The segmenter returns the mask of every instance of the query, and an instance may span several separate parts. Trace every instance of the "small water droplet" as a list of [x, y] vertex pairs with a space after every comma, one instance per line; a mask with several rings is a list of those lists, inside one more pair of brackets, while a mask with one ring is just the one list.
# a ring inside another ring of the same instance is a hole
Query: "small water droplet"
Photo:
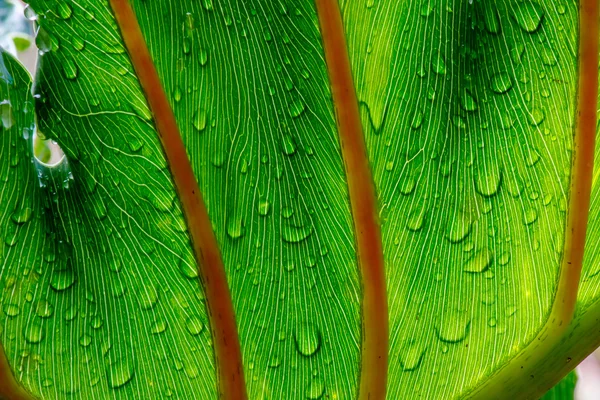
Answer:
[[406, 225], [409, 230], [415, 232], [420, 230], [423, 226], [426, 212], [424, 207], [424, 208], [413, 211], [409, 214], [408, 219]]
[[532, 207], [528, 207], [524, 212], [523, 217], [523, 221], [525, 225], [530, 225], [534, 223], [537, 219], [538, 216], [537, 209], [536, 209]]
[[258, 212], [260, 216], [266, 216], [269, 214], [270, 210], [270, 202], [267, 200], [260, 200], [258, 206]]
[[62, 66], [64, 75], [66, 79], [72, 80], [76, 79], [78, 75], [78, 67], [74, 60], [70, 58], [65, 58], [63, 61]]
[[438, 53], [433, 56], [431, 63], [432, 70], [436, 73], [440, 75], [442, 75], [446, 74], [446, 65], [443, 56], [439, 53]]
[[517, 43], [512, 49], [511, 47], [510, 54], [511, 58], [514, 64], [519, 64], [521, 63], [525, 48], [524, 44], [520, 43]]
[[285, 154], [289, 156], [293, 155], [296, 151], [296, 147], [294, 139], [288, 134], [283, 134], [281, 142], [281, 147], [284, 153]]
[[138, 290], [137, 298], [140, 306], [143, 310], [148, 310], [152, 308], [157, 304], [159, 297], [159, 293], [153, 285], [144, 285], [146, 286], [141, 286]]
[[414, 130], [416, 130], [420, 128], [422, 124], [424, 117], [423, 113], [419, 110], [417, 110], [414, 114], [411, 124], [411, 128]]
[[475, 178], [475, 187], [478, 193], [486, 197], [490, 197], [494, 195], [498, 192], [502, 178], [501, 168], [495, 163], [489, 163], [487, 164], [481, 164], [478, 168]]
[[152, 334], [159, 334], [165, 331], [167, 327], [167, 323], [162, 319], [157, 319], [152, 325], [150, 330]]
[[199, 108], [193, 117], [193, 125], [198, 131], [202, 131], [206, 128], [206, 124], [207, 118], [205, 110], [203, 108]]
[[490, 317], [488, 320], [488, 326], [491, 327], [495, 327], [497, 325], [497, 321], [495, 317]]
[[38, 15], [37, 14], [30, 5], [26, 5], [24, 10], [24, 14], [25, 18], [31, 21], [34, 21], [38, 19]]
[[79, 344], [83, 347], [87, 347], [91, 344], [92, 340], [92, 338], [91, 336], [87, 334], [82, 334], [79, 340]]
[[545, 117], [545, 113], [543, 109], [537, 108], [535, 108], [528, 113], [529, 121], [529, 123], [533, 126], [537, 126], [541, 124], [544, 121]]

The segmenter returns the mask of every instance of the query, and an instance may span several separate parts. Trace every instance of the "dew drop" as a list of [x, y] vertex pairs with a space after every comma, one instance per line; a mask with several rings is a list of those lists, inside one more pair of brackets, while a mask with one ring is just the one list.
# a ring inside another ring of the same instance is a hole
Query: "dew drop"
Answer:
[[9, 317], [14, 317], [20, 314], [20, 309], [18, 305], [9, 303], [7, 303], [3, 305], [3, 313]]
[[70, 5], [66, 3], [62, 2], [58, 4], [57, 13], [60, 19], [67, 19], [71, 17], [72, 15], [72, 9]]
[[492, 262], [493, 258], [493, 253], [486, 246], [476, 252], [468, 259], [463, 268], [463, 271], [471, 273], [479, 273], [484, 272], [488, 269]]
[[75, 61], [69, 58], [65, 58], [62, 63], [63, 73], [66, 79], [73, 80], [77, 78], [79, 70]]
[[530, 225], [534, 223], [537, 219], [538, 218], [538, 214], [536, 209], [532, 207], [525, 209], [523, 216], [523, 221], [525, 225]]
[[55, 271], [52, 274], [50, 282], [51, 287], [57, 291], [63, 291], [69, 288], [74, 284], [75, 280], [75, 275], [71, 269]]
[[501, 182], [502, 176], [501, 171], [498, 165], [490, 163], [486, 165], [482, 164], [479, 168], [475, 178], [475, 187], [478, 193], [486, 197], [490, 197], [494, 195], [498, 192]]
[[283, 153], [289, 156], [295, 154], [296, 150], [296, 146], [294, 141], [292, 137], [288, 134], [284, 134], [282, 137], [281, 143], [281, 147], [283, 151]]
[[92, 338], [91, 336], [87, 334], [83, 334], [80, 338], [79, 340], [79, 344], [83, 347], [87, 347], [91, 344], [92, 340]]
[[535, 108], [530, 112], [528, 113], [529, 121], [530, 125], [534, 126], [538, 126], [539, 125], [544, 121], [545, 117], [545, 113], [543, 109]]
[[33, 211], [32, 209], [28, 207], [24, 207], [19, 210], [14, 211], [11, 216], [11, 219], [14, 223], [19, 224], [23, 224], [31, 220], [31, 219], [33, 215]]
[[512, 81], [509, 75], [505, 71], [500, 73], [496, 74], [492, 77], [491, 82], [491, 87], [492, 91], [496, 93], [501, 94], [508, 92], [512, 87]]
[[299, 99], [295, 99], [289, 106], [289, 113], [292, 118], [296, 118], [300, 116], [305, 110], [305, 106], [303, 102]]
[[109, 365], [107, 377], [109, 386], [114, 389], [116, 389], [125, 385], [130, 382], [133, 377], [134, 373], [134, 369], [132, 364], [127, 360], [123, 359], [119, 359], [113, 363]]
[[464, 312], [443, 313], [441, 324], [440, 322], [436, 328], [436, 332], [440, 340], [447, 343], [458, 343], [464, 340], [467, 336], [469, 331], [470, 319]]
[[167, 327], [167, 323], [162, 319], [157, 319], [152, 325], [150, 330], [152, 334], [159, 334], [165, 331]]
[[312, 225], [296, 226], [290, 223], [283, 224], [282, 233], [282, 238], [285, 242], [292, 243], [297, 243], [301, 242], [305, 240], [312, 234], [313, 230]]
[[423, 228], [426, 211], [425, 213], [425, 208], [421, 208], [423, 209], [412, 211], [409, 215], [407, 221], [406, 226], [409, 230], [415, 232]]
[[199, 108], [193, 117], [193, 125], [197, 131], [203, 131], [206, 127], [207, 116], [205, 111], [203, 108]]
[[419, 110], [415, 112], [411, 123], [411, 128], [414, 130], [418, 130], [421, 126], [423, 122], [424, 117], [423, 113]]
[[452, 243], [458, 243], [462, 241], [467, 237], [471, 230], [472, 221], [463, 213], [460, 211], [456, 217], [452, 219], [448, 226], [446, 234], [447, 239]]
[[42, 300], [37, 303], [36, 310], [36, 314], [41, 318], [48, 318], [52, 316], [54, 311], [54, 308], [51, 303], [50, 303], [46, 300]]
[[544, 16], [544, 10], [536, 1], [526, 0], [520, 3], [517, 3], [513, 10], [513, 16], [520, 28], [529, 33], [535, 32], [539, 27]]
[[477, 110], [478, 106], [476, 101], [469, 91], [465, 89], [461, 97], [461, 107], [466, 111], [473, 111]]
[[410, 339], [403, 345], [401, 349], [399, 354], [401, 366], [404, 371], [413, 371], [417, 369], [420, 365], [425, 354], [426, 350], [425, 342], [413, 339]]
[[440, 75], [445, 75], [446, 73], [446, 65], [443, 56], [439, 53], [435, 54], [431, 62], [431, 66], [434, 72]]
[[200, 334], [204, 329], [204, 324], [198, 316], [191, 316], [186, 320], [185, 325], [187, 330], [191, 335], [195, 336]]
[[144, 310], [148, 310], [154, 307], [157, 303], [159, 298], [159, 294], [155, 287], [151, 285], [145, 285], [138, 289], [137, 297], [140, 307]]
[[24, 333], [25, 340], [30, 343], [35, 344], [40, 343], [44, 338], [44, 329], [43, 331], [41, 320], [36, 318], [28, 324], [25, 328]]
[[294, 332], [294, 338], [296, 347], [299, 353], [304, 356], [309, 357], [315, 354], [319, 350], [321, 343], [321, 337], [320, 333], [317, 328], [313, 325], [309, 323], [300, 323], [296, 328]]
[[305, 397], [310, 400], [316, 400], [322, 398], [324, 394], [325, 390], [325, 386], [323, 380], [317, 377], [312, 379], [310, 383], [307, 386], [305, 390]]
[[258, 206], [258, 212], [260, 216], [266, 216], [269, 214], [270, 210], [270, 202], [267, 200], [260, 200]]
[[496, 6], [491, 3], [487, 3], [487, 5], [484, 10], [484, 22], [486, 29], [489, 33], [496, 34], [500, 33], [500, 20], [498, 12]]

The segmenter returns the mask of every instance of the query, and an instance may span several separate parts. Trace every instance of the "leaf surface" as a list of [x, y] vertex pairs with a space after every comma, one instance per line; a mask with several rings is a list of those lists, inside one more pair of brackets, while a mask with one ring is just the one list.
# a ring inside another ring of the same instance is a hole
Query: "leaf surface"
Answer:
[[[549, 321], [561, 274], [571, 171], [577, 80], [577, 5], [573, 3], [500, 1], [404, 2], [366, 0], [340, 3], [367, 147], [379, 201], [388, 294], [390, 333], [388, 392], [390, 398], [449, 398], [467, 394], [523, 351]], [[58, 141], [67, 154], [71, 176], [38, 165], [39, 179], [21, 131], [34, 123], [31, 111], [3, 132], [2, 160], [18, 159], [16, 165], [2, 164], [10, 185], [0, 195], [0, 223], [6, 235], [0, 285], [4, 316], [2, 342], [17, 379], [36, 396], [56, 398], [72, 392], [79, 397], [216, 398], [215, 365], [203, 296], [185, 224], [151, 114], [109, 8], [104, 2], [34, 0], [46, 46], [36, 81], [37, 130]], [[175, 115], [219, 241], [236, 315], [249, 398], [357, 398], [361, 335], [361, 285], [345, 173], [316, 12], [313, 2], [218, 2], [204, 1], [137, 1], [131, 2]], [[28, 80], [21, 75], [19, 98], [26, 102]]]

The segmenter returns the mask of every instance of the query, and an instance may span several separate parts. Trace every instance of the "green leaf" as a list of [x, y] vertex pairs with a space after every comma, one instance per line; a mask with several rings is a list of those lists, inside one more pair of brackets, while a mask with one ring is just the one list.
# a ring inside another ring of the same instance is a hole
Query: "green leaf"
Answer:
[[[485, 388], [507, 364], [517, 388], [531, 384], [513, 361], [532, 356], [541, 333], [568, 323], [552, 312], [561, 283], [573, 156], [577, 84], [578, 7], [575, 3], [557, 4], [553, 1], [439, 1], [409, 2], [364, 0], [340, 3], [369, 159], [379, 203], [389, 311], [388, 398], [452, 398]], [[216, 398], [217, 375], [205, 301], [186, 225], [147, 102], [108, 4], [97, 1], [31, 0], [40, 24], [37, 42], [43, 53], [35, 85], [35, 128], [29, 94], [30, 79], [11, 61], [4, 63], [2, 113], [13, 117], [0, 134], [0, 177], [8, 177], [0, 196], [0, 227], [4, 243], [0, 256], [1, 341], [17, 380], [37, 397], [61, 398], [71, 394], [81, 398]], [[346, 179], [316, 9], [312, 1], [133, 1], [133, 7], [172, 108], [220, 245], [236, 316], [249, 398], [356, 398], [359, 393], [362, 329], [362, 285]], [[32, 143], [22, 139], [25, 128], [30, 138], [34, 129], [59, 142], [68, 159], [54, 167], [30, 162]], [[541, 386], [560, 376], [549, 372]]]

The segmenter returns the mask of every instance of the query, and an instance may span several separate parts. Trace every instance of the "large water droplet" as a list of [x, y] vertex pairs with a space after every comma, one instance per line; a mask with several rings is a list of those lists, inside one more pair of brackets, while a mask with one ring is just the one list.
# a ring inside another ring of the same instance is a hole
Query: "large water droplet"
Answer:
[[419, 231], [423, 226], [426, 212], [424, 206], [423, 208], [412, 211], [409, 215], [407, 220], [406, 227], [410, 230], [414, 232]]
[[37, 303], [36, 310], [36, 314], [41, 318], [48, 318], [52, 316], [53, 314], [54, 308], [51, 303], [50, 303], [46, 300], [42, 300]]
[[425, 341], [412, 339], [406, 342], [402, 347], [399, 354], [401, 366], [404, 371], [412, 371], [417, 369], [421, 363], [421, 362], [426, 351]]
[[39, 318], [35, 318], [25, 327], [24, 334], [25, 340], [30, 343], [36, 344], [41, 342], [44, 337], [44, 331], [42, 327], [42, 322]]
[[148, 310], [154, 307], [158, 303], [159, 293], [153, 285], [146, 285], [139, 288], [137, 298], [141, 308], [144, 310]]
[[66, 3], [62, 2], [58, 4], [57, 12], [58, 16], [62, 19], [67, 19], [71, 17], [72, 13], [72, 9], [70, 5]]
[[305, 397], [310, 400], [316, 400], [322, 398], [325, 390], [325, 386], [323, 380], [318, 377], [314, 377], [311, 381], [307, 386], [305, 392]]
[[491, 83], [491, 87], [492, 91], [496, 93], [501, 94], [508, 92], [512, 87], [512, 81], [509, 75], [505, 71], [500, 73], [496, 74], [492, 77]]
[[207, 118], [205, 110], [203, 108], [199, 108], [193, 117], [193, 125], [198, 131], [202, 131], [206, 128], [206, 124]]
[[65, 290], [69, 288], [74, 284], [75, 280], [75, 275], [72, 269], [68, 269], [64, 270], [53, 271], [50, 282], [51, 287], [57, 291], [61, 291]]
[[447, 312], [442, 314], [442, 319], [436, 328], [436, 333], [441, 341], [449, 343], [458, 343], [465, 339], [468, 335], [470, 323], [470, 317], [464, 312]]
[[300, 116], [305, 110], [305, 106], [303, 102], [299, 99], [296, 99], [292, 101], [292, 102], [289, 106], [289, 113], [291, 117], [295, 118]]
[[526, 0], [513, 6], [513, 16], [519, 26], [525, 31], [531, 33], [536, 31], [539, 27], [544, 16], [544, 11], [540, 5], [534, 1]]
[[204, 329], [204, 324], [198, 316], [191, 316], [186, 320], [185, 324], [187, 331], [192, 335], [199, 335]]
[[484, 22], [486, 29], [489, 33], [496, 34], [500, 32], [500, 20], [497, 8], [493, 3], [487, 3], [484, 7]]
[[107, 377], [109, 386], [114, 389], [121, 387], [130, 382], [134, 375], [134, 371], [133, 364], [127, 360], [123, 359], [119, 359], [113, 363], [109, 365]]
[[11, 219], [14, 223], [19, 224], [23, 224], [31, 220], [31, 219], [33, 215], [33, 211], [32, 209], [28, 207], [24, 207], [19, 210], [14, 211], [11, 216]]
[[485, 247], [475, 252], [475, 253], [469, 258], [462, 269], [466, 272], [475, 273], [479, 273], [483, 272], [487, 270], [491, 264], [493, 259], [493, 253], [486, 247]]
[[495, 163], [487, 163], [487, 165], [481, 165], [478, 169], [477, 173], [475, 177], [475, 187], [478, 193], [486, 197], [491, 197], [497, 193], [501, 182], [502, 176], [500, 167]]
[[14, 317], [18, 315], [19, 315], [20, 311], [19, 305], [10, 303], [7, 303], [3, 305], [3, 313], [9, 317]]
[[302, 241], [308, 238], [312, 234], [313, 230], [312, 225], [296, 226], [290, 223], [285, 223], [282, 228], [282, 236], [283, 240], [289, 243], [297, 243]]
[[449, 241], [453, 243], [458, 243], [465, 239], [471, 230], [472, 221], [462, 212], [458, 212], [455, 218], [452, 219], [448, 224], [446, 236]]
[[295, 330], [294, 335], [295, 344], [298, 351], [301, 354], [308, 357], [313, 355], [319, 350], [321, 343], [321, 337], [320, 333], [317, 328], [313, 325], [309, 323], [300, 323]]

